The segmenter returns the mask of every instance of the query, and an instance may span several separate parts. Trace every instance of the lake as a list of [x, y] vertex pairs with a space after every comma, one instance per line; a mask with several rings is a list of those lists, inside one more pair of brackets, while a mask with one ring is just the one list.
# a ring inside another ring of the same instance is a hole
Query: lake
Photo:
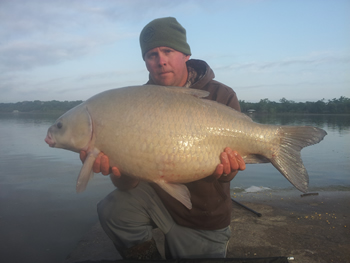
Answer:
[[[58, 116], [34, 114], [0, 114], [0, 247], [0, 262], [62, 262], [82, 237], [97, 221], [96, 204], [105, 196], [114, 189], [108, 177], [97, 174], [90, 182], [86, 191], [76, 195], [75, 188], [76, 181], [81, 165], [78, 154], [58, 149], [49, 148], [44, 139], [48, 128]], [[330, 191], [350, 191], [350, 116], [326, 115], [251, 115], [255, 122], [270, 124], [293, 125], [310, 125], [325, 129], [328, 134], [322, 142], [316, 145], [305, 148], [302, 152], [302, 157], [310, 178], [309, 188], [310, 192]], [[296, 195], [301, 194], [270, 164], [248, 164], [245, 171], [239, 173], [231, 183], [232, 191], [244, 194], [251, 189], [262, 189], [269, 188], [273, 191], [290, 191]]]

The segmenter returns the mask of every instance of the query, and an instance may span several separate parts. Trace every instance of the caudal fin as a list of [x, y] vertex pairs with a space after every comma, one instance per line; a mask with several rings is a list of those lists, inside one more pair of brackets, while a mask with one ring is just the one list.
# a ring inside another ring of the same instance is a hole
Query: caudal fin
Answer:
[[301, 159], [301, 154], [300, 152], [302, 148], [315, 144], [319, 142], [324, 138], [327, 133], [323, 130], [315, 127], [307, 126], [281, 126], [278, 131], [279, 135], [281, 138], [281, 142], [279, 150], [275, 155], [270, 161], [297, 189], [303, 192], [307, 192], [309, 179], [308, 174], [305, 168]]

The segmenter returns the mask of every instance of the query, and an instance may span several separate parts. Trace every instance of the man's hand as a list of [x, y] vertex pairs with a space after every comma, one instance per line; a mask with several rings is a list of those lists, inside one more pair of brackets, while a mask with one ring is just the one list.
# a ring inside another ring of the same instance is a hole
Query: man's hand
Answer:
[[220, 155], [221, 164], [218, 165], [213, 175], [217, 178], [220, 178], [223, 174], [225, 175], [236, 172], [236, 175], [239, 170], [245, 170], [246, 166], [244, 161], [242, 157], [236, 151], [232, 151], [232, 149], [228, 147], [226, 147], [222, 153]]
[[[110, 167], [109, 160], [108, 156], [101, 152], [100, 152], [95, 161], [93, 165], [93, 172], [96, 173], [102, 173], [103, 175], [107, 175], [111, 174], [111, 173], [117, 177], [120, 177], [121, 175], [119, 169], [116, 167]], [[85, 160], [87, 155], [86, 151], [81, 151], [80, 154], [80, 158], [83, 163], [84, 163]]]
[[[134, 188], [138, 185], [138, 180], [128, 176], [124, 175], [122, 175], [117, 167], [110, 167], [110, 165], [108, 156], [101, 152], [100, 152], [95, 161], [93, 165], [93, 172], [96, 173], [101, 173], [104, 175], [110, 175], [110, 177], [113, 183], [118, 189], [123, 190], [128, 190]], [[82, 162], [84, 162], [86, 158], [87, 154], [86, 151], [81, 151], [80, 154], [80, 158]]]

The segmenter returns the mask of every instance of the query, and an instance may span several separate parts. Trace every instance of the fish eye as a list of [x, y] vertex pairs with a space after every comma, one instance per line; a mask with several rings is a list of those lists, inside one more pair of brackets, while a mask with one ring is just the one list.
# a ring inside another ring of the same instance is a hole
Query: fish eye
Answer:
[[58, 122], [56, 126], [57, 126], [58, 129], [61, 129], [63, 125], [61, 122]]

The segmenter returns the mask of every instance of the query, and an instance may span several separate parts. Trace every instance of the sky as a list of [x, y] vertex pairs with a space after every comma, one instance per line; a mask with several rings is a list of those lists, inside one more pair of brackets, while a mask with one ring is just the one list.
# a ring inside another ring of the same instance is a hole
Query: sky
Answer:
[[148, 73], [141, 55], [139, 44], [139, 33], [146, 24], [156, 18], [171, 16], [176, 18], [187, 31], [187, 40], [191, 48], [192, 58], [205, 60], [214, 71], [216, 80], [228, 85], [236, 92], [239, 99], [249, 102], [259, 102], [262, 98], [277, 102], [282, 98], [299, 102], [323, 100], [328, 101], [341, 96], [350, 97], [350, 0], [202, 0], [94, 0], [0, 0], [0, 103], [38, 100], [45, 101], [57, 100], [61, 101], [84, 100], [105, 90], [143, 84], [148, 81]]

